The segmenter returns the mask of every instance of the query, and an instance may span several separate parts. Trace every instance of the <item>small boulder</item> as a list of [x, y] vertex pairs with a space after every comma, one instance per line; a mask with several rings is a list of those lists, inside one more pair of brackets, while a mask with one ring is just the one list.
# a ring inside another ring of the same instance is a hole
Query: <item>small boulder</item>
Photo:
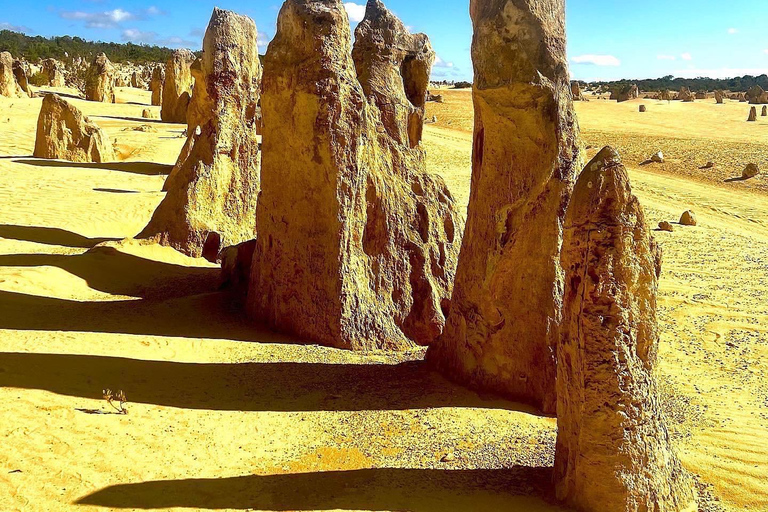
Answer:
[[680, 220], [679, 224], [686, 226], [697, 226], [697, 219], [695, 213], [689, 210], [683, 213]]
[[760, 174], [759, 168], [756, 164], [752, 163], [748, 163], [742, 173], [742, 179], [750, 179], [755, 177]]
[[670, 222], [666, 221], [661, 221], [658, 226], [661, 231], [672, 232], [674, 231], [673, 225]]
[[47, 94], [44, 99], [38, 120], [34, 154], [35, 158], [59, 159], [68, 160], [74, 162], [93, 162], [100, 163], [114, 159], [114, 151], [104, 131], [84, 116], [79, 109], [57, 95], [53, 94]]
[[144, 109], [142, 112], [142, 117], [146, 119], [156, 119], [159, 117], [150, 109]]
[[664, 157], [663, 153], [660, 151], [651, 156], [650, 160], [655, 163], [664, 163]]
[[647, 109], [645, 105], [640, 105], [639, 107], [639, 111], [640, 113], [644, 113], [648, 110]]
[[703, 168], [708, 169], [712, 168], [716, 165], [715, 164], [713, 161], [708, 161], [704, 166]]

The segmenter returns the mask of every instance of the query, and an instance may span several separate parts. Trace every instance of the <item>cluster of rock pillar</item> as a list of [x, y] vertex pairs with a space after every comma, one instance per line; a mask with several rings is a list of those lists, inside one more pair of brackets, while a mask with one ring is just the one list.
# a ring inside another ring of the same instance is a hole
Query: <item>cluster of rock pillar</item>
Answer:
[[[352, 47], [349, 21], [342, 0], [285, 0], [278, 18], [276, 34], [266, 53], [260, 91], [255, 25], [248, 19], [216, 8], [205, 36], [203, 56], [190, 67], [197, 84], [186, 116], [189, 138], [166, 185], [168, 193], [143, 235], [158, 238], [191, 254], [222, 258], [225, 272], [237, 272], [246, 292], [247, 314], [271, 327], [325, 345], [349, 349], [405, 349], [428, 344], [427, 360], [448, 377], [473, 388], [494, 391], [558, 415], [558, 434], [554, 475], [558, 497], [579, 511], [695, 510], [693, 486], [673, 452], [657, 395], [653, 369], [658, 342], [655, 298], [661, 258], [617, 153], [606, 147], [577, 178], [581, 162], [566, 59], [564, 0], [472, 0], [475, 125], [471, 192], [466, 227], [443, 180], [426, 172], [422, 136], [425, 96], [435, 55], [426, 36], [412, 33], [378, 0], [369, 0]], [[162, 99], [164, 118], [181, 96], [184, 55], [178, 54], [168, 64]], [[234, 245], [231, 262], [219, 248]], [[255, 137], [263, 118], [261, 152]]]

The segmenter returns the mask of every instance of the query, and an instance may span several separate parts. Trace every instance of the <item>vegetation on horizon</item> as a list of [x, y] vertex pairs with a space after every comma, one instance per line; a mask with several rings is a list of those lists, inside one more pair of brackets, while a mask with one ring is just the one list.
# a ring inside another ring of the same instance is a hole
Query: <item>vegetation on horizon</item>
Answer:
[[174, 50], [164, 47], [126, 43], [100, 42], [88, 41], [78, 37], [64, 36], [51, 37], [33, 36], [7, 30], [0, 30], [0, 51], [9, 51], [14, 58], [23, 58], [34, 63], [39, 59], [53, 58], [64, 61], [79, 57], [89, 60], [99, 53], [104, 52], [111, 61], [119, 63], [127, 61], [135, 63], [158, 62], [165, 62]]
[[692, 78], [679, 78], [669, 75], [655, 79], [631, 80], [625, 79], [614, 81], [600, 81], [588, 82], [577, 80], [581, 87], [585, 87], [587, 83], [591, 86], [600, 86], [609, 90], [619, 90], [627, 86], [636, 85], [641, 91], [650, 92], [657, 92], [665, 90], [679, 91], [681, 87], [688, 87], [693, 93], [720, 90], [727, 90], [733, 92], [745, 92], [753, 86], [758, 85], [768, 91], [768, 75], [763, 74], [758, 76], [748, 75], [726, 79], [716, 79], [704, 77]]

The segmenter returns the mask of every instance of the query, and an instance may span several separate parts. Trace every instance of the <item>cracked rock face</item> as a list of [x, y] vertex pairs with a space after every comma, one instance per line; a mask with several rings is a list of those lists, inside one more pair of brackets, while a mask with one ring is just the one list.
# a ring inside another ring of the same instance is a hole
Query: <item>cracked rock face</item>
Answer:
[[656, 294], [661, 265], [661, 250], [653, 239], [638, 200], [632, 193], [626, 171], [615, 151], [607, 146], [589, 163], [577, 182], [566, 218], [562, 255], [565, 283], [562, 335], [558, 347], [557, 387], [558, 395], [558, 432], [555, 462], [555, 479], [558, 498], [579, 511], [609, 510], [613, 512], [696, 511], [692, 481], [673, 452], [658, 396], [654, 374], [659, 335], [656, 316]]
[[187, 123], [187, 109], [191, 99], [194, 82], [190, 67], [195, 60], [194, 54], [186, 49], [180, 49], [175, 51], [166, 64], [162, 96], [161, 118], [164, 122]]
[[41, 111], [38, 120], [34, 154], [37, 158], [60, 159], [75, 162], [94, 162], [99, 163], [114, 160], [114, 152], [111, 144], [104, 131], [97, 126], [86, 117], [75, 107], [55, 94], [47, 94], [43, 100]]
[[257, 212], [258, 235], [247, 298], [249, 314], [275, 328], [326, 345], [350, 349], [405, 349], [432, 342], [443, 330], [462, 232], [462, 220], [442, 179], [425, 172], [425, 155], [421, 143], [421, 118], [429, 72], [434, 56], [426, 36], [412, 34], [378, 1], [368, 2], [365, 19], [361, 22], [355, 49], [351, 51], [349, 20], [341, 0], [287, 0], [278, 17], [277, 33], [266, 52], [262, 95], [263, 141], [262, 191]]
[[114, 86], [115, 80], [115, 68], [104, 53], [100, 53], [95, 57], [93, 62], [86, 72], [85, 83], [85, 95], [87, 100], [100, 102], [115, 103], [115, 98]]
[[564, 0], [473, 0], [470, 4], [474, 30], [472, 51], [475, 74], [474, 98], [475, 118], [472, 180], [467, 222], [450, 311], [444, 333], [428, 351], [428, 359], [449, 378], [472, 387], [491, 391], [532, 404], [550, 413], [555, 409], [555, 349], [561, 312], [562, 274], [559, 263], [562, 224], [578, 164], [577, 125], [572, 105], [566, 55]]
[[261, 70], [258, 54], [256, 25], [250, 18], [215, 8], [204, 37], [202, 57], [192, 66], [196, 84], [189, 110], [188, 139], [177, 164], [166, 182], [167, 195], [155, 212], [150, 222], [139, 237], [154, 238], [187, 254], [197, 257], [203, 256], [215, 261], [221, 248], [238, 244], [254, 238], [261, 158], [256, 130], [256, 118]]

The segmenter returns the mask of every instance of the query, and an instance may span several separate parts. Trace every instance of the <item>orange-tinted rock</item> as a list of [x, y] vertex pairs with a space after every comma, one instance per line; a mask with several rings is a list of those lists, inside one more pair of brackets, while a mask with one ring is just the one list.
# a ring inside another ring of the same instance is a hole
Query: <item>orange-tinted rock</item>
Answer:
[[563, 219], [578, 165], [578, 128], [573, 109], [566, 56], [564, 0], [472, 0], [471, 8], [474, 30], [472, 53], [475, 70], [474, 102], [475, 118], [472, 180], [467, 222], [448, 321], [443, 335], [430, 349], [427, 356], [446, 376], [476, 388], [494, 391], [535, 405], [549, 412], [555, 409], [555, 349], [561, 312], [562, 278], [559, 261]]
[[104, 53], [99, 53], [94, 59], [91, 65], [86, 72], [85, 83], [85, 96], [87, 100], [100, 102], [115, 103], [114, 83], [115, 79], [115, 68]]
[[[286, 0], [279, 14], [276, 34], [265, 55], [262, 101], [263, 133], [262, 191], [257, 211], [258, 236], [247, 299], [249, 314], [275, 328], [324, 345], [353, 349], [403, 349], [431, 342], [442, 330], [463, 226], [448, 191], [441, 178], [425, 173], [425, 154], [420, 142], [420, 125], [412, 116], [422, 108], [433, 55], [424, 36], [413, 36], [378, 2], [369, 2], [354, 51], [358, 68], [351, 58], [349, 21], [341, 0]], [[388, 99], [403, 102], [399, 111], [385, 104]]]
[[165, 76], [165, 69], [161, 66], [156, 66], [152, 71], [149, 89], [152, 93], [151, 98], [151, 104], [154, 106], [161, 106], [162, 104], [163, 91]]
[[196, 86], [190, 107], [189, 138], [177, 165], [167, 183], [167, 195], [158, 207], [148, 225], [138, 237], [154, 238], [194, 257], [205, 256], [215, 261], [221, 248], [241, 243], [255, 237], [256, 206], [259, 192], [260, 154], [256, 130], [255, 112], [259, 99], [258, 83], [261, 72], [257, 43], [257, 29], [252, 19], [215, 7], [203, 41], [203, 54], [195, 68]]
[[566, 218], [562, 255], [565, 283], [562, 334], [557, 353], [558, 432], [555, 462], [555, 479], [558, 498], [578, 511], [644, 512], [651, 511], [697, 511], [692, 480], [683, 469], [672, 448], [654, 377], [659, 335], [656, 316], [656, 296], [661, 264], [661, 252], [651, 235], [641, 206], [631, 190], [627, 173], [614, 149], [604, 148], [587, 166], [577, 182]]
[[166, 64], [162, 96], [161, 119], [166, 122], [177, 123], [187, 123], [187, 111], [191, 98], [194, 83], [190, 68], [195, 59], [194, 53], [186, 49], [180, 49], [175, 51]]
[[114, 152], [111, 144], [105, 133], [79, 111], [76, 107], [65, 100], [54, 94], [47, 94], [43, 100], [41, 110], [37, 124], [37, 131], [34, 152], [34, 156], [38, 158], [61, 159], [76, 162], [102, 162], [114, 160]]
[[694, 212], [689, 210], [683, 213], [679, 222], [681, 225], [690, 226], [697, 226], [697, 220], [696, 216]]
[[750, 122], [755, 122], [757, 117], [757, 112], [756, 107], [752, 106], [750, 109], [749, 115], [747, 121]]

